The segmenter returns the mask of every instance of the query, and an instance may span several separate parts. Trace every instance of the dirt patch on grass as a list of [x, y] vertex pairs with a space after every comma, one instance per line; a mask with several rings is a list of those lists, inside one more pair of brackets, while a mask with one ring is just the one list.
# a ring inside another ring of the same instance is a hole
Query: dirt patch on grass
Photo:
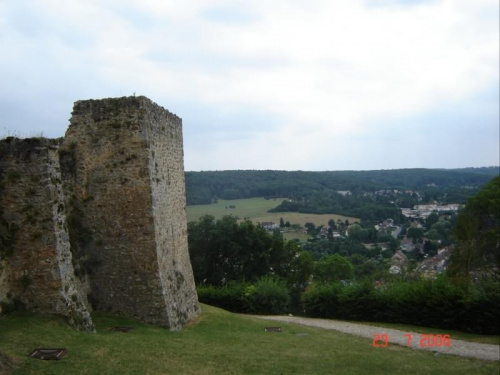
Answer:
[[10, 372], [14, 367], [14, 361], [8, 356], [0, 352], [0, 375], [6, 375], [10, 373]]

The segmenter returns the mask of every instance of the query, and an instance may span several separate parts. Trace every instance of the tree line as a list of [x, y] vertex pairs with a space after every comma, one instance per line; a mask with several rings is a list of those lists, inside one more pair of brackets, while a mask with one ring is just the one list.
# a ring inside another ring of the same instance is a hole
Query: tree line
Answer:
[[499, 173], [499, 167], [483, 168], [451, 169], [411, 169], [364, 171], [331, 171], [317, 172], [295, 171], [255, 170], [185, 172], [187, 205], [202, 204], [210, 204], [216, 198], [228, 200], [257, 197], [294, 197], [298, 200], [305, 196], [309, 196], [313, 192], [348, 190], [354, 193], [371, 192], [383, 189], [416, 190], [425, 191], [429, 200], [443, 189], [449, 189], [448, 195], [454, 196], [454, 200], [466, 198], [468, 189], [478, 188]]

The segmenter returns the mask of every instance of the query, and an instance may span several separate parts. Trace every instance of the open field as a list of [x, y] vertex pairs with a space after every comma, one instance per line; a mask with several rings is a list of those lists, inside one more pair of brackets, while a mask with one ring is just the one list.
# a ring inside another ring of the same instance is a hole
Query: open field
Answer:
[[295, 232], [291, 231], [289, 232], [283, 233], [283, 238], [287, 240], [299, 239], [299, 241], [304, 242], [306, 242], [308, 239], [312, 239], [312, 236], [311, 236], [306, 233], [300, 232]]
[[[315, 214], [306, 214], [294, 212], [286, 212], [270, 213], [266, 211], [279, 205], [283, 199], [271, 199], [267, 200], [263, 198], [252, 198], [250, 199], [243, 199], [227, 201], [221, 200], [218, 203], [209, 205], [199, 205], [187, 206], [187, 218], [188, 222], [198, 220], [198, 218], [206, 214], [210, 214], [217, 219], [225, 215], [232, 215], [242, 219], [246, 217], [250, 218], [254, 223], [261, 222], [274, 222], [278, 224], [281, 217], [286, 221], [290, 221], [291, 224], [298, 224], [303, 225], [307, 222], [313, 222], [316, 226], [321, 225], [326, 226], [330, 219], [345, 221], [346, 219], [350, 222], [359, 221], [359, 219], [340, 215], [330, 214], [321, 215]], [[235, 208], [228, 208], [233, 204]]]
[[[187, 212], [187, 221], [196, 221], [200, 217], [208, 213], [218, 219], [226, 215], [231, 215], [236, 216], [242, 219], [247, 216], [251, 218], [266, 215], [268, 210], [278, 206], [283, 201], [280, 198], [267, 200], [263, 198], [251, 198], [249, 199], [227, 200], [221, 200], [217, 203], [208, 205], [197, 205], [187, 206], [186, 210]], [[229, 208], [230, 205], [233, 205], [237, 208]]]
[[[182, 331], [174, 333], [161, 328], [140, 323], [133, 320], [100, 314], [93, 314], [98, 334], [87, 334], [74, 331], [59, 318], [29, 314], [17, 314], [0, 320], [0, 353], [9, 356], [14, 363], [13, 374], [227, 374], [441, 374], [498, 374], [499, 363], [444, 355], [436, 356], [432, 352], [415, 350], [396, 345], [385, 347], [373, 347], [371, 340], [341, 333], [291, 324], [279, 323], [284, 332], [279, 333], [266, 333], [263, 328], [276, 324], [202, 305], [203, 315]], [[26, 356], [34, 347], [58, 348], [63, 347], [68, 350], [68, 355], [59, 361], [40, 361]], [[131, 326], [135, 329], [128, 333], [115, 333], [108, 329], [114, 326]]]
[[285, 222], [289, 220], [291, 224], [299, 224], [303, 226], [308, 222], [311, 222], [318, 226], [320, 225], [327, 226], [330, 219], [332, 219], [336, 222], [338, 220], [344, 221], [347, 219], [351, 223], [359, 220], [360, 219], [333, 214], [314, 214], [291, 212], [279, 212], [277, 213], [268, 213], [265, 215], [253, 218], [252, 219], [253, 222], [274, 222], [278, 224], [281, 216]]

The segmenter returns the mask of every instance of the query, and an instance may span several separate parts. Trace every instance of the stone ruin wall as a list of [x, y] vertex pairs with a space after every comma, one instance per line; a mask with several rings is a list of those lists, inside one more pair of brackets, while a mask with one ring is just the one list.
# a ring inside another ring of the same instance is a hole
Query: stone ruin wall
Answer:
[[66, 316], [71, 324], [81, 330], [94, 331], [94, 327], [85, 304], [86, 298], [81, 294], [74, 275], [65, 213], [64, 198], [60, 176], [58, 152], [58, 140], [36, 139], [21, 140], [10, 138], [0, 143], [0, 210], [3, 230], [7, 229], [13, 236], [14, 241], [10, 250], [11, 254], [2, 254], [0, 261], [0, 300], [4, 309], [21, 306], [29, 310], [44, 313], [56, 313]]
[[[132, 317], [177, 330], [200, 312], [187, 247], [187, 235], [181, 119], [143, 97], [80, 101], [75, 103], [69, 128], [60, 146], [55, 142], [52, 154], [58, 156], [53, 169], [59, 171], [56, 163], [60, 162], [60, 178], [56, 177], [61, 192], [59, 200], [63, 199], [64, 213], [59, 207], [59, 215], [67, 215], [67, 225], [66, 246], [71, 248], [72, 264], [77, 278], [71, 285], [77, 290], [82, 311], [92, 308]], [[33, 244], [27, 248], [31, 255], [41, 251]], [[15, 254], [19, 246], [16, 233]], [[6, 270], [13, 269], [10, 259]], [[47, 168], [42, 160], [39, 167]], [[0, 294], [3, 289], [0, 275]], [[49, 233], [46, 227], [40, 233]], [[31, 226], [27, 232], [33, 232]]]
[[160, 278], [168, 316], [169, 324], [180, 327], [194, 314], [198, 314], [198, 303], [193, 273], [189, 257], [187, 237], [186, 200], [182, 126], [181, 119], [155, 105], [150, 105], [143, 118], [147, 139], [150, 180], [156, 244], [156, 254], [160, 271]]

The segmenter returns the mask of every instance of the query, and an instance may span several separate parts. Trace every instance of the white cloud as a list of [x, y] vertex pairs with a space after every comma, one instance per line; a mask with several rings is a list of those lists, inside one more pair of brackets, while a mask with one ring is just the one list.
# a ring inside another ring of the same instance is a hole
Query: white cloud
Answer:
[[[27, 83], [4, 77], [20, 98], [25, 94], [34, 97], [33, 88], [48, 87], [71, 102], [89, 95], [97, 97], [137, 94], [145, 94], [168, 108], [171, 98], [210, 107], [221, 116], [238, 113], [241, 106], [280, 119], [266, 130], [259, 129], [247, 139], [216, 145], [204, 150], [215, 155], [202, 155], [186, 149], [186, 165], [192, 169], [237, 168], [292, 168], [314, 169], [314, 158], [338, 159], [351, 146], [350, 139], [372, 130], [373, 124], [391, 122], [473, 97], [498, 80], [499, 28], [497, 0], [466, 1], [462, 0], [425, 1], [400, 6], [394, 1], [380, 2], [378, 6], [368, 7], [364, 0], [339, 1], [317, 0], [305, 2], [281, 0], [227, 1], [191, 0], [182, 2], [146, 0], [78, 1], [47, 0], [42, 3], [31, 1], [18, 2], [16, 14], [8, 4], [0, 5], [0, 48], [10, 51], [0, 64], [3, 74], [30, 78]], [[23, 9], [40, 29], [34, 33], [27, 23], [19, 23], [8, 17], [23, 15]], [[203, 132], [203, 123], [185, 124], [185, 132]], [[249, 156], [244, 163], [228, 156], [237, 151]], [[204, 166], [207, 160], [214, 160], [214, 166]]]

